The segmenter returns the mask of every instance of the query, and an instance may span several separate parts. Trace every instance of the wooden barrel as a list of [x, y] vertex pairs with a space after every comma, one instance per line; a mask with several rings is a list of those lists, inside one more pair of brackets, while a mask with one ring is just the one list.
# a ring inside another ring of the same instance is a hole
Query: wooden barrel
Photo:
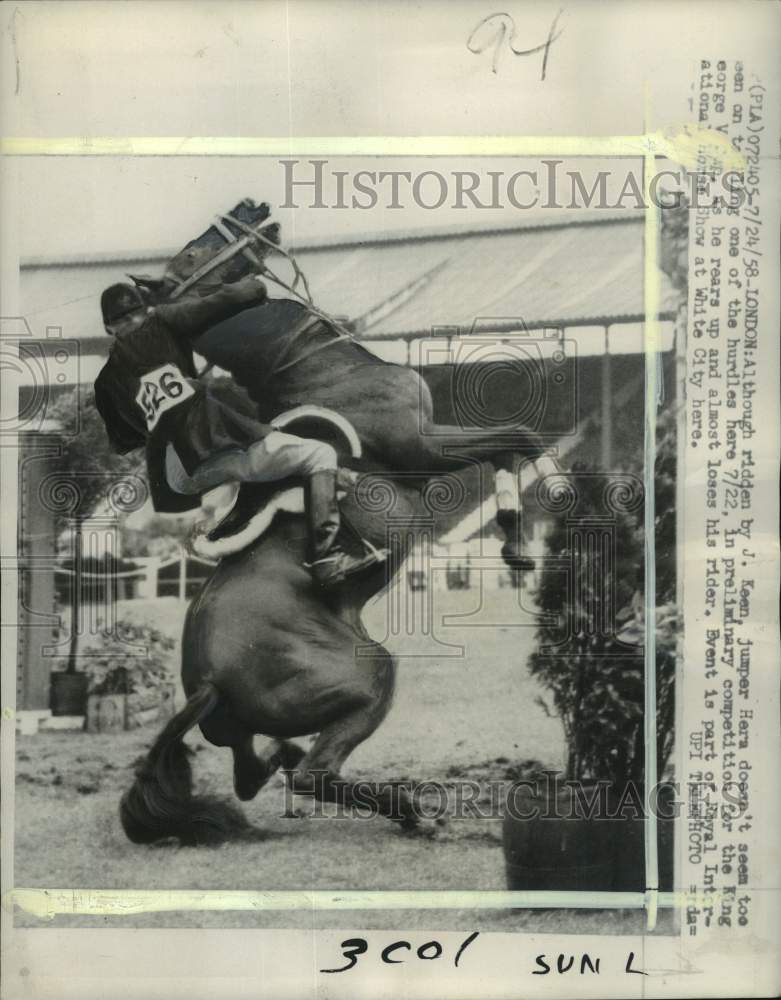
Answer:
[[[614, 885], [615, 891], [644, 891], [646, 887], [645, 872], [645, 827], [644, 818], [630, 814], [624, 819], [619, 819], [615, 826], [618, 831], [618, 854]], [[663, 784], [658, 787], [656, 798], [659, 888], [663, 891], [672, 891], [673, 885], [675, 791], [671, 784]], [[639, 787], [639, 796], [643, 796], [643, 788]]]
[[[616, 853], [615, 824], [608, 819], [589, 815], [589, 809], [571, 786], [551, 782], [548, 787], [535, 788], [524, 784], [512, 787], [507, 797], [503, 827], [503, 841], [508, 889], [516, 890], [578, 891], [612, 890]], [[583, 784], [578, 791], [589, 799], [600, 794], [606, 804], [609, 793], [606, 788], [598, 789], [596, 784]], [[607, 810], [603, 802], [601, 810], [603, 816]]]

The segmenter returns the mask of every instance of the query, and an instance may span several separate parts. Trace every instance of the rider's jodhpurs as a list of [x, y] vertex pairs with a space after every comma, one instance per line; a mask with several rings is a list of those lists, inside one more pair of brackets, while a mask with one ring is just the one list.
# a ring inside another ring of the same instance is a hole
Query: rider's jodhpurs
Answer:
[[181, 494], [199, 494], [229, 481], [262, 482], [278, 481], [294, 476], [308, 478], [318, 472], [337, 470], [337, 457], [334, 448], [326, 443], [277, 431], [243, 449], [221, 451], [200, 464], [191, 476], [187, 474], [173, 446], [169, 444], [166, 449], [166, 476], [172, 489]]

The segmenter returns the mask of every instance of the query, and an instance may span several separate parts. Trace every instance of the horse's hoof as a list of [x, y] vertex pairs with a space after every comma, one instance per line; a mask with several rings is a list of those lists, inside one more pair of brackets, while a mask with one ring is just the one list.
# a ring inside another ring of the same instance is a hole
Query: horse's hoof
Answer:
[[522, 528], [522, 517], [521, 512], [513, 508], [508, 508], [502, 507], [497, 510], [496, 517], [497, 526], [507, 535], [511, 533], [519, 532]]
[[256, 785], [254, 784], [250, 786], [240, 786], [234, 785], [234, 790], [237, 798], [243, 802], [248, 802], [255, 798], [261, 786], [260, 784]]
[[516, 559], [504, 559], [505, 563], [508, 568], [513, 571], [524, 572], [530, 572], [534, 571], [536, 567], [534, 561], [524, 557]]
[[510, 543], [506, 543], [502, 548], [501, 553], [504, 562], [511, 570], [524, 571], [533, 571], [536, 567], [535, 560], [523, 555], [518, 548]]
[[413, 817], [409, 817], [397, 823], [404, 834], [408, 836], [413, 836], [431, 840], [436, 838], [441, 828], [439, 821], [423, 820]]

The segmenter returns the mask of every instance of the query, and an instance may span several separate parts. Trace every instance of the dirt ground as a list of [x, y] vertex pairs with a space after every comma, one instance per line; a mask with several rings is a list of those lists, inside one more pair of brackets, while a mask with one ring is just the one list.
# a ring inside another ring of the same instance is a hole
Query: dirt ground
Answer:
[[[248, 818], [265, 832], [264, 840], [234, 843], [214, 848], [189, 848], [170, 844], [152, 848], [133, 845], [124, 836], [116, 813], [120, 796], [132, 780], [133, 762], [147, 750], [159, 726], [113, 735], [52, 732], [17, 738], [14, 884], [20, 887], [166, 889], [282, 890], [287, 889], [485, 890], [505, 888], [500, 818], [451, 819], [434, 840], [410, 838], [386, 820], [312, 816], [309, 802], [295, 800], [304, 817], [286, 818], [286, 794], [281, 777], [275, 777], [245, 809]], [[349, 778], [433, 780], [452, 788], [454, 781], [511, 778], [520, 762], [533, 758], [554, 769], [563, 763], [561, 727], [533, 700], [540, 692], [524, 667], [533, 637], [532, 630], [495, 624], [525, 620], [512, 591], [493, 592], [469, 628], [442, 625], [441, 614], [467, 613], [478, 605], [476, 592], [436, 594], [434, 635], [464, 646], [464, 656], [411, 636], [397, 636], [386, 643], [398, 654], [426, 651], [434, 655], [401, 657], [395, 703], [381, 728], [349, 758], [344, 773]], [[520, 930], [592, 933], [641, 932], [643, 915], [632, 911], [448, 911], [222, 912], [176, 912], [125, 917], [57, 917], [53, 926], [214, 927], [335, 927]], [[210, 746], [195, 732], [189, 736], [197, 790], [232, 796], [231, 754]], [[174, 600], [157, 604], [152, 615], [172, 633], [178, 632], [181, 610]], [[381, 601], [366, 617], [373, 635], [383, 638], [385, 608]], [[36, 919], [17, 911], [16, 923], [23, 926], [41, 925]], [[132, 614], [149, 614], [137, 606]]]

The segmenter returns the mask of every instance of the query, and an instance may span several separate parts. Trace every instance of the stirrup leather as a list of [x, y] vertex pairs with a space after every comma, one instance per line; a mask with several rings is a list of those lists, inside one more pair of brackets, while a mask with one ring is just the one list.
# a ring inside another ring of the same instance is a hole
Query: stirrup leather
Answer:
[[[366, 555], [372, 555], [377, 563], [384, 562], [388, 557], [389, 553], [389, 549], [379, 549], [367, 540], [362, 538], [361, 541], [366, 551]], [[312, 569], [316, 566], [326, 563], [335, 562], [349, 555], [344, 550], [340, 549], [333, 554], [325, 556], [311, 562], [303, 562], [303, 566], [308, 569]]]

